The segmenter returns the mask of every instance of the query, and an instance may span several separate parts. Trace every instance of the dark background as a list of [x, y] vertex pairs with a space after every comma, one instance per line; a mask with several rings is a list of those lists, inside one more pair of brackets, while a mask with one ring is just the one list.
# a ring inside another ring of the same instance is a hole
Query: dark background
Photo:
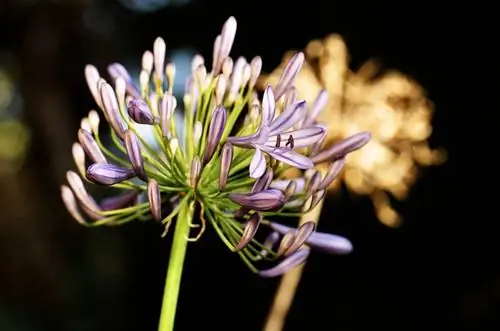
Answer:
[[[431, 146], [447, 148], [449, 157], [445, 165], [425, 169], [406, 202], [395, 204], [405, 219], [400, 229], [389, 229], [376, 220], [369, 199], [344, 196], [332, 200], [322, 218], [320, 229], [345, 235], [353, 241], [356, 250], [348, 257], [333, 257], [314, 252], [311, 257], [285, 330], [363, 330], [377, 328], [389, 330], [474, 330], [499, 328], [498, 314], [500, 309], [500, 272], [496, 272], [498, 260], [495, 225], [499, 219], [493, 208], [496, 171], [494, 137], [498, 114], [499, 68], [496, 48], [499, 28], [496, 5], [484, 2], [378, 1], [211, 1], [193, 0], [184, 5], [170, 5], [147, 13], [131, 9], [119, 1], [77, 0], [60, 1], [0, 0], [0, 66], [11, 74], [23, 104], [17, 117], [30, 127], [31, 143], [25, 163], [19, 171], [0, 174], [0, 330], [156, 330], [171, 239], [161, 239], [157, 225], [132, 224], [117, 228], [84, 229], [71, 220], [59, 199], [59, 188], [66, 170], [73, 167], [71, 148], [81, 118], [94, 105], [82, 74], [84, 65], [91, 62], [103, 70], [110, 61], [139, 62], [143, 50], [150, 49], [156, 36], [166, 39], [168, 52], [190, 46], [210, 60], [213, 41], [227, 17], [234, 14], [238, 21], [238, 33], [232, 55], [262, 55], [267, 73], [278, 65], [285, 50], [303, 48], [309, 40], [339, 32], [346, 40], [354, 68], [375, 55], [388, 67], [397, 69], [415, 78], [427, 91], [436, 108]], [[277, 280], [261, 279], [249, 272], [237, 256], [230, 254], [213, 233], [207, 233], [199, 243], [190, 245], [177, 318], [177, 330], [261, 330]], [[162, 1], [142, 0], [149, 5]]]

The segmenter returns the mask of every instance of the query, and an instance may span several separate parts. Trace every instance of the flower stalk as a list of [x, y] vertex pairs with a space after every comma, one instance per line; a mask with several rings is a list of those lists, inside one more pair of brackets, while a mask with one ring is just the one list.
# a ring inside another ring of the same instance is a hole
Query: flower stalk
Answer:
[[193, 217], [194, 211], [194, 202], [189, 203], [189, 199], [184, 199], [178, 215], [174, 233], [170, 256], [165, 283], [158, 331], [170, 331], [174, 330], [174, 324], [182, 275], [184, 262], [187, 250], [189, 232]]

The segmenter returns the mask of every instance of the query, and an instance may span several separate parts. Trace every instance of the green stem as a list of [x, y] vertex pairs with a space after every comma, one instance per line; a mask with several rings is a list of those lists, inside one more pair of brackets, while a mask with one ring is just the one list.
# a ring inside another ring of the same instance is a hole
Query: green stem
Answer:
[[180, 210], [179, 214], [177, 218], [167, 273], [164, 290], [160, 319], [158, 331], [174, 331], [174, 323], [183, 268], [187, 248], [190, 225], [192, 221], [194, 210], [194, 202], [189, 203], [187, 199], [181, 202], [183, 205]]

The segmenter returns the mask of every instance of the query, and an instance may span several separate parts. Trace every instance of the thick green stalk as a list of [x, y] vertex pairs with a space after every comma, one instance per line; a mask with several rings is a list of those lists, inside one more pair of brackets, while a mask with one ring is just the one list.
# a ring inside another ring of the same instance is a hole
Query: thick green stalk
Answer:
[[172, 246], [165, 284], [160, 319], [158, 331], [173, 331], [181, 280], [184, 262], [187, 248], [190, 225], [192, 221], [194, 210], [194, 202], [190, 203], [187, 199], [181, 202], [183, 205], [180, 210], [177, 218]]

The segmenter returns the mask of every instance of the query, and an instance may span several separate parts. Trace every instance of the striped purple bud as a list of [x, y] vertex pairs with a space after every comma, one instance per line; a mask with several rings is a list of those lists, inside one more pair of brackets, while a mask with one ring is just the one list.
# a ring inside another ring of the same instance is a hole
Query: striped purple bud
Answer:
[[231, 144], [230, 143], [226, 143], [222, 148], [221, 154], [220, 169], [219, 182], [219, 186], [220, 190], [224, 189], [227, 183], [229, 172], [231, 166], [233, 155], [233, 148]]
[[342, 157], [334, 162], [330, 165], [326, 174], [322, 181], [318, 187], [318, 190], [320, 190], [328, 188], [332, 182], [336, 179], [341, 172], [344, 167], [345, 163], [345, 157]]
[[268, 278], [269, 277], [276, 277], [281, 275], [291, 270], [296, 267], [305, 262], [305, 261], [309, 255], [310, 251], [309, 249], [301, 249], [284, 259], [283, 261], [274, 267], [269, 269], [260, 271], [259, 274], [260, 276]]
[[156, 121], [147, 104], [147, 103], [140, 99], [133, 99], [128, 102], [127, 109], [129, 115], [136, 123], [152, 125]]
[[285, 201], [285, 197], [282, 191], [275, 189], [268, 189], [259, 192], [253, 193], [235, 193], [229, 194], [229, 198], [234, 202], [244, 207], [246, 207], [252, 210], [261, 211], [272, 211], [280, 209], [284, 205]]
[[136, 176], [142, 180], [147, 181], [147, 175], [144, 168], [144, 161], [142, 156], [140, 143], [138, 138], [135, 133], [131, 130], [127, 130], [125, 133], [125, 145], [129, 159]]
[[227, 117], [227, 113], [225, 107], [216, 107], [213, 112], [211, 122], [209, 128], [206, 147], [203, 158], [203, 165], [207, 164], [211, 159], [221, 139], [226, 123]]
[[371, 134], [368, 132], [360, 132], [362, 133], [355, 134], [341, 141], [311, 157], [311, 160], [315, 163], [319, 163], [327, 161], [332, 161], [340, 158], [364, 146], [371, 138]]
[[89, 166], [87, 170], [87, 178], [97, 184], [106, 185], [113, 185], [134, 177], [136, 175], [132, 169], [123, 168], [113, 164], [98, 164], [96, 163]]
[[244, 248], [252, 241], [254, 237], [257, 232], [259, 226], [262, 219], [261, 215], [258, 213], [254, 213], [250, 218], [247, 223], [241, 238], [237, 245], [235, 247], [235, 251], [239, 251]]
[[78, 134], [78, 139], [82, 148], [84, 149], [88, 157], [95, 163], [108, 163], [106, 158], [91, 133], [83, 129], [79, 129]]
[[161, 194], [159, 186], [157, 181], [153, 179], [150, 179], [148, 183], [147, 190], [148, 201], [149, 203], [149, 207], [154, 219], [157, 221], [161, 221]]

